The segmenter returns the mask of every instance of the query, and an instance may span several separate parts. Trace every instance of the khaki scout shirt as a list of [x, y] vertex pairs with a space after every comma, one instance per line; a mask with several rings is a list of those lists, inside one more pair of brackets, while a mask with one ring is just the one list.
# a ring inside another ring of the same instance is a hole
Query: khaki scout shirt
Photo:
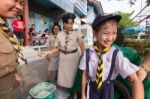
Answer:
[[0, 32], [0, 78], [8, 74], [9, 73], [10, 73], [16, 70], [16, 68], [18, 64], [18, 56], [13, 47], [10, 41], [5, 37], [3, 33]]
[[[82, 38], [82, 35], [80, 31], [69, 31], [72, 33], [69, 33], [69, 37], [67, 47], [67, 51], [71, 51], [77, 49], [78, 47], [78, 38]], [[66, 33], [63, 31], [62, 31], [58, 33], [56, 39], [55, 47], [56, 45], [56, 47], [59, 46], [61, 50], [65, 50], [66, 43], [65, 42]]]

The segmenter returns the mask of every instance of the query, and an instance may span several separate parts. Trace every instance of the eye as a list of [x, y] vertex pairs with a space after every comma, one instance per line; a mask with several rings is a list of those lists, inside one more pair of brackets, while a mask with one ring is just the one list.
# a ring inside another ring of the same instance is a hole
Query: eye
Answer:
[[110, 33], [107, 32], [105, 32], [101, 34], [107, 35]]
[[18, 1], [21, 6], [25, 5], [24, 4], [24, 1], [22, 0], [20, 0]]
[[116, 35], [118, 33], [115, 32], [112, 34]]

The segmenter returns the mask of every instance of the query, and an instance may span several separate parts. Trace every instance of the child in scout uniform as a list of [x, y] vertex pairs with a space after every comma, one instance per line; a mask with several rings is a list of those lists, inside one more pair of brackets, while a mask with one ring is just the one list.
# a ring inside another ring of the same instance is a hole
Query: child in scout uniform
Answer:
[[[126, 78], [130, 81], [133, 91], [132, 99], [144, 99], [144, 91], [142, 81], [140, 81], [136, 73], [139, 69], [136, 65], [132, 64], [128, 59], [124, 57], [121, 51], [118, 51], [116, 47], [112, 46], [112, 44], [115, 40], [117, 35], [117, 23], [121, 20], [121, 16], [119, 15], [107, 14], [109, 15], [98, 15], [93, 22], [92, 27], [94, 31], [93, 32], [94, 42], [93, 47], [89, 48], [89, 55], [87, 54], [87, 50], [85, 51], [80, 64], [79, 69], [83, 70], [82, 79], [82, 99], [114, 99], [113, 79], [114, 81], [118, 75], [119, 73], [125, 80]], [[86, 88], [87, 82], [88, 80], [87, 95], [86, 97]], [[86, 58], [87, 60], [87, 56], [89, 56], [89, 60], [87, 64]]]

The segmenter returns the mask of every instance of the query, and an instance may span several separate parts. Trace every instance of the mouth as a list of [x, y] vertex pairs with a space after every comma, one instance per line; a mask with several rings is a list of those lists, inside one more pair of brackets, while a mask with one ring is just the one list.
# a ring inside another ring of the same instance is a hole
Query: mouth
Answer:
[[111, 45], [113, 43], [111, 42], [106, 41], [105, 44], [107, 45]]
[[16, 10], [12, 10], [12, 12], [17, 13], [18, 13], [20, 12]]

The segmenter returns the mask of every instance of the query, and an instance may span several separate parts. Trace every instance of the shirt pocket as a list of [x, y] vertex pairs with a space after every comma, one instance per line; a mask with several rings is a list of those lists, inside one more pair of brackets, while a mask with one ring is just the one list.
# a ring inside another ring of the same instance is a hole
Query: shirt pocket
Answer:
[[15, 65], [16, 65], [18, 56], [17, 55], [14, 50], [12, 46], [10, 45], [12, 44], [4, 44], [6, 43], [0, 45], [0, 69], [4, 68], [4, 67], [12, 65], [10, 66]]
[[72, 47], [77, 47], [78, 43], [77, 41], [77, 37], [75, 35], [71, 35], [69, 38], [68, 45]]
[[69, 41], [76, 41], [78, 39], [73, 35], [72, 34], [69, 38]]
[[96, 77], [97, 65], [98, 65], [96, 60], [92, 59], [90, 59], [89, 68], [90, 66], [89, 70], [90, 68], [90, 75], [93, 79], [94, 78]]
[[12, 44], [2, 43], [0, 45], [0, 53], [3, 54], [8, 54], [12, 53], [13, 49], [14, 48], [10, 45]]

